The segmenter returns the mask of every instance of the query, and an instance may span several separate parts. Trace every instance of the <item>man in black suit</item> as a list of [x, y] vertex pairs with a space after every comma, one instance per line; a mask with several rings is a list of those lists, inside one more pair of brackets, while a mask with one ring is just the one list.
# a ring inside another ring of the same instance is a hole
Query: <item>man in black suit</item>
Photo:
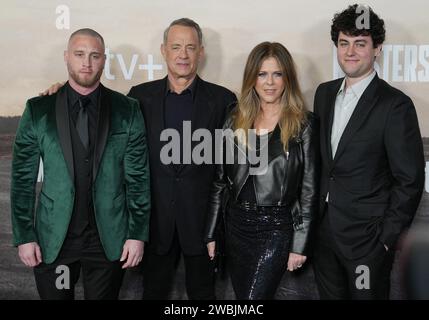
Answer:
[[321, 180], [321, 212], [318, 239], [315, 251], [315, 274], [321, 299], [389, 299], [390, 275], [393, 262], [395, 245], [402, 231], [410, 224], [417, 209], [422, 194], [424, 179], [424, 161], [422, 141], [415, 109], [411, 99], [379, 78], [374, 69], [375, 58], [380, 54], [385, 36], [384, 22], [368, 7], [363, 8], [368, 16], [368, 21], [362, 21], [362, 12], [356, 4], [335, 15], [331, 29], [331, 37], [337, 48], [338, 62], [346, 77], [319, 85], [315, 95], [314, 110], [321, 120], [321, 155], [323, 164]]
[[[141, 84], [132, 88], [128, 95], [139, 100], [147, 126], [151, 175], [152, 207], [150, 230], [150, 238], [143, 262], [144, 299], [167, 299], [173, 280], [176, 263], [181, 253], [183, 253], [186, 271], [186, 286], [189, 299], [214, 299], [214, 266], [207, 254], [206, 245], [203, 238], [209, 193], [215, 169], [213, 164], [204, 164], [186, 163], [182, 146], [192, 141], [184, 141], [188, 136], [183, 126], [185, 121], [190, 121], [192, 132], [201, 128], [209, 130], [213, 138], [215, 129], [221, 129], [229, 108], [236, 100], [235, 94], [225, 88], [202, 80], [197, 74], [198, 63], [203, 57], [202, 33], [198, 24], [186, 18], [173, 21], [164, 33], [164, 41], [160, 48], [168, 68], [168, 75], [163, 79]], [[182, 140], [180, 163], [165, 164], [160, 157], [166, 142], [161, 141], [161, 134], [164, 129], [176, 129]]]

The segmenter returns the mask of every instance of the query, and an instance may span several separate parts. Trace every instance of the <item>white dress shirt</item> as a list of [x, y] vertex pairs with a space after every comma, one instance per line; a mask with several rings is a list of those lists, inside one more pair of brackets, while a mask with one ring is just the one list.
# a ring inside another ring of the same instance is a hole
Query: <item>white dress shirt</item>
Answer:
[[[339, 142], [344, 131], [357, 105], [360, 98], [365, 90], [376, 75], [375, 69], [370, 75], [351, 86], [345, 89], [346, 80], [345, 77], [340, 88], [337, 94], [335, 104], [334, 116], [331, 135], [331, 142], [332, 156], [334, 159], [338, 146]], [[327, 203], [329, 199], [329, 192], [326, 198]]]
[[370, 75], [351, 86], [345, 89], [346, 79], [344, 79], [336, 97], [335, 106], [333, 125], [332, 124], [331, 141], [332, 156], [334, 159], [338, 146], [339, 142], [344, 131], [344, 130], [348, 123], [352, 114], [356, 107], [360, 98], [365, 90], [376, 75], [374, 70]]

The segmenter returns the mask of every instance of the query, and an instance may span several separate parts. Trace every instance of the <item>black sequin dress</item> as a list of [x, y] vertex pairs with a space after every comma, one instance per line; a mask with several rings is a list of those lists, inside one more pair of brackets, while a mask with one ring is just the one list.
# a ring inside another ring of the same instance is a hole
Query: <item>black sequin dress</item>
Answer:
[[275, 293], [283, 275], [287, 268], [287, 262], [289, 254], [289, 250], [293, 234], [293, 222], [289, 208], [277, 206], [268, 206], [260, 207], [256, 206], [256, 198], [252, 175], [250, 175], [240, 193], [237, 202], [230, 202], [227, 207], [226, 224], [226, 247], [228, 259], [228, 266], [234, 291], [237, 299], [243, 300], [266, 299], [273, 299]]

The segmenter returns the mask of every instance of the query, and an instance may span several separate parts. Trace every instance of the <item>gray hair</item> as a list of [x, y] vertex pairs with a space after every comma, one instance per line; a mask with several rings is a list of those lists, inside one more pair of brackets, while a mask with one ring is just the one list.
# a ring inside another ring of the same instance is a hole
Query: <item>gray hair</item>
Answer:
[[196, 31], [198, 36], [199, 44], [202, 45], [203, 35], [202, 36], [202, 31], [200, 27], [196, 22], [191, 19], [187, 18], [180, 18], [171, 22], [167, 29], [164, 32], [163, 40], [165, 45], [167, 42], [168, 33], [170, 29], [170, 28], [176, 25], [177, 25], [194, 28]]

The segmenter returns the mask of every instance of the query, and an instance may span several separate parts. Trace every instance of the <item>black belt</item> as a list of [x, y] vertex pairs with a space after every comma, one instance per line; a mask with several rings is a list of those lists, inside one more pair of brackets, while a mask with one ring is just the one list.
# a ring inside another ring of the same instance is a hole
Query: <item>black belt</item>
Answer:
[[256, 203], [247, 201], [242, 201], [238, 200], [238, 201], [233, 202], [232, 206], [235, 208], [240, 209], [246, 211], [258, 211], [262, 212], [267, 211], [278, 211], [282, 210], [286, 207], [284, 206], [279, 206], [275, 205], [271, 206], [261, 206]]
[[247, 211], [257, 211], [262, 206], [258, 206], [257, 203], [246, 201], [237, 201], [233, 203], [233, 206], [236, 208]]

